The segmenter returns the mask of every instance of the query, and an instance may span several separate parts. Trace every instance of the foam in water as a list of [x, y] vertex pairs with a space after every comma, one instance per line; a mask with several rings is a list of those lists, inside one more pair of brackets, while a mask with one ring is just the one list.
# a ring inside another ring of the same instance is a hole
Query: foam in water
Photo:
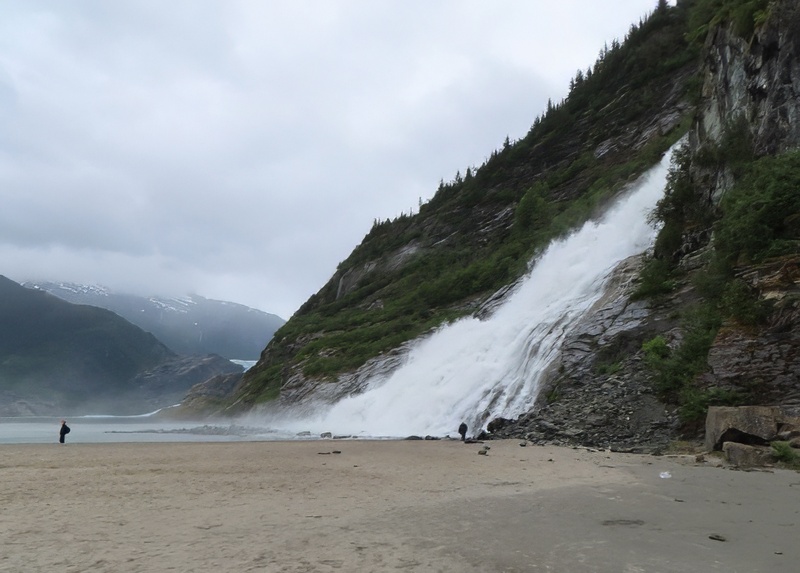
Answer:
[[515, 418], [529, 410], [535, 400], [540, 376], [557, 355], [564, 339], [586, 312], [602, 295], [614, 266], [628, 257], [645, 251], [653, 242], [656, 231], [647, 221], [647, 216], [663, 193], [672, 151], [658, 165], [642, 177], [631, 191], [598, 221], [590, 222], [569, 237], [551, 244], [536, 262], [531, 272], [514, 293], [486, 320], [466, 318], [445, 327], [417, 343], [409, 353], [406, 362], [387, 379], [373, 382], [363, 394], [343, 399], [313, 419], [295, 420], [290, 424], [298, 429], [373, 437], [400, 437], [410, 435], [453, 435], [460, 423], [466, 420], [472, 433], [495, 417]]

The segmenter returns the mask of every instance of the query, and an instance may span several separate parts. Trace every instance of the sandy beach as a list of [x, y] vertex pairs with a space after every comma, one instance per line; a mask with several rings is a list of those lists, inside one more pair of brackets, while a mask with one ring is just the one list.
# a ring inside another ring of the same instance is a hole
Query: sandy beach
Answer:
[[[21, 572], [291, 572], [539, 572], [795, 572], [800, 562], [800, 473], [783, 470], [743, 472], [696, 463], [693, 456], [657, 457], [539, 446], [520, 447], [518, 440], [465, 444], [455, 441], [386, 441], [324, 440], [287, 442], [0, 445], [0, 571]], [[492, 447], [485, 456], [477, 452], [486, 445]]]

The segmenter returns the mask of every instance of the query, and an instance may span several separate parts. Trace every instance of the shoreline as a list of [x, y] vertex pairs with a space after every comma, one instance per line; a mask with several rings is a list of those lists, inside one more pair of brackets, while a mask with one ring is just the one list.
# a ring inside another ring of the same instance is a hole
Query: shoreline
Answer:
[[695, 463], [694, 456], [652, 456], [550, 446], [521, 446], [517, 439], [468, 444], [455, 440], [313, 440], [225, 442], [151, 442], [0, 445], [0, 571], [106, 571], [111, 572], [198, 571], [431, 571], [446, 572], [527, 571], [771, 571], [794, 571], [800, 555], [796, 540], [800, 525], [800, 474], [789, 470], [742, 472]]

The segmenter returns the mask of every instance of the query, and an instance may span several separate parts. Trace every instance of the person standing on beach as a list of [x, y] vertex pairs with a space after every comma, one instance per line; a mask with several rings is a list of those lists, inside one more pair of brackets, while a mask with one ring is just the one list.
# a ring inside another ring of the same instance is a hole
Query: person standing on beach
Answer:
[[461, 436], [461, 441], [465, 443], [467, 430], [468, 429], [467, 424], [462, 422], [459, 427], [458, 431]]
[[59, 443], [63, 444], [64, 442], [65, 444], [65, 436], [71, 431], [65, 420], [61, 420], [61, 427], [59, 433]]

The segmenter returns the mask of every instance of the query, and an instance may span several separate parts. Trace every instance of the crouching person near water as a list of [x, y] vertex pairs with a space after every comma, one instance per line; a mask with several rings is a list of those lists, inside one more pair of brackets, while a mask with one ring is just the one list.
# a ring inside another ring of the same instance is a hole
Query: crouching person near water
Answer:
[[61, 420], [61, 427], [59, 433], [59, 443], [63, 444], [64, 442], [65, 444], [65, 438], [67, 434], [71, 431], [65, 420]]

